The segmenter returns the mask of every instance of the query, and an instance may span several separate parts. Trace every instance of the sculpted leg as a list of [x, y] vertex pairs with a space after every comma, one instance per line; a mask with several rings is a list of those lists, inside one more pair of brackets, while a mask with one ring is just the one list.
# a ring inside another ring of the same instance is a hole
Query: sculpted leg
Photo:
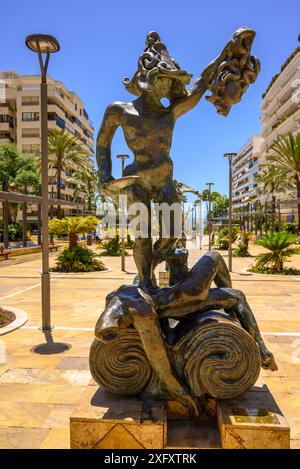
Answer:
[[141, 238], [136, 238], [133, 253], [134, 260], [137, 267], [139, 279], [139, 285], [147, 291], [153, 289], [154, 287], [152, 280], [152, 261], [153, 257], [152, 250], [152, 240], [148, 238], [145, 239]]
[[[141, 220], [138, 229], [141, 231], [145, 230], [146, 231], [143, 235], [135, 237], [135, 243], [133, 253], [134, 260], [138, 271], [139, 283], [140, 287], [147, 291], [152, 290], [155, 288], [153, 284], [152, 277], [153, 253], [151, 233], [151, 221], [150, 198], [146, 190], [142, 189], [138, 184], [129, 186], [126, 190], [126, 194], [128, 198], [128, 205], [129, 207], [135, 204], [143, 204], [143, 208], [148, 215], [147, 226], [141, 226]], [[131, 221], [137, 216], [141, 215], [138, 205], [136, 207], [137, 213], [131, 213], [129, 217]]]
[[145, 352], [150, 364], [160, 379], [165, 385], [171, 395], [189, 409], [191, 417], [199, 415], [199, 405], [196, 398], [194, 398], [186, 388], [177, 378], [172, 369], [170, 361], [167, 352], [166, 347], [151, 297], [147, 295], [144, 291], [138, 289], [138, 294], [131, 298], [127, 297], [125, 301], [129, 311], [135, 327], [139, 334]]

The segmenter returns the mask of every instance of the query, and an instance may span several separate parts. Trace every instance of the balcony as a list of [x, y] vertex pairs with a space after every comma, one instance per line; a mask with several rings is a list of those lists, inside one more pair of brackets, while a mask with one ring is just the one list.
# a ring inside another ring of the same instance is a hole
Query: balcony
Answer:
[[0, 130], [6, 130], [13, 129], [14, 127], [14, 120], [12, 116], [8, 114], [0, 114]]
[[270, 132], [265, 138], [265, 143], [267, 148], [269, 148], [276, 139], [277, 139], [279, 135], [284, 135], [288, 133], [289, 132], [293, 132], [299, 128], [300, 116], [300, 110], [299, 108], [296, 112], [291, 115], [285, 120], [277, 127]]
[[61, 118], [55, 113], [53, 112], [49, 112], [48, 115], [48, 121], [55, 121], [56, 125], [61, 128], [63, 129], [67, 127], [66, 126], [65, 121]]

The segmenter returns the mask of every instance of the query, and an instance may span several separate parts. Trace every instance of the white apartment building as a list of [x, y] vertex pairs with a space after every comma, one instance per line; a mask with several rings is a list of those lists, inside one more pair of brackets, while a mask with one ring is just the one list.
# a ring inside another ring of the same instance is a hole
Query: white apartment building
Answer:
[[256, 151], [256, 137], [253, 136], [243, 145], [232, 162], [232, 189], [233, 193], [232, 197], [233, 203], [233, 212], [240, 214], [246, 207], [250, 211], [256, 198], [256, 191], [257, 183], [255, 180], [255, 176], [258, 172], [259, 169], [258, 164], [258, 155]]
[[[40, 75], [20, 75], [13, 71], [6, 72], [0, 72], [0, 83], [1, 87], [0, 104], [0, 145], [7, 142], [14, 142], [21, 152], [35, 153], [40, 152]], [[94, 128], [84, 107], [84, 103], [76, 93], [68, 90], [63, 83], [48, 76], [48, 130], [64, 128], [77, 137], [79, 141], [83, 146], [88, 158], [92, 157], [94, 153]], [[72, 202], [75, 186], [65, 180], [72, 174], [63, 172], [61, 184], [61, 199]], [[55, 169], [49, 168], [49, 196], [56, 197], [56, 190]], [[80, 193], [77, 200], [80, 209], [83, 209], [84, 194]], [[66, 215], [74, 212], [74, 207], [63, 206]], [[32, 207], [32, 216], [36, 216], [36, 208]], [[30, 219], [30, 212], [28, 218]]]
[[[266, 163], [267, 151], [278, 137], [290, 133], [295, 133], [300, 131], [300, 47], [297, 47], [282, 66], [280, 72], [274, 76], [269, 86], [263, 96], [261, 107], [262, 114], [260, 119], [263, 126], [260, 136], [262, 137], [260, 148], [259, 165]], [[282, 203], [283, 212], [283, 218], [291, 221], [296, 220], [297, 214], [297, 206], [283, 204], [286, 199], [291, 199], [291, 195], [282, 194], [276, 194], [276, 199]]]

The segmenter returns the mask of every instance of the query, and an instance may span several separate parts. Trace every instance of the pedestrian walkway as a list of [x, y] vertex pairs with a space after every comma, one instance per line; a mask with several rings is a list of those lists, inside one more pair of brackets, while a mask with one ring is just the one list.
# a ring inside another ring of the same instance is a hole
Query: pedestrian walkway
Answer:
[[[88, 385], [96, 386], [91, 377], [88, 362], [89, 348], [94, 336], [94, 326], [104, 306], [106, 294], [124, 283], [131, 283], [136, 273], [132, 256], [125, 257], [127, 272], [120, 271], [120, 258], [104, 258], [109, 271], [83, 274], [52, 274], [51, 286], [52, 336], [46, 338], [39, 328], [41, 324], [40, 289], [40, 255], [21, 263], [0, 263], [0, 304], [18, 307], [28, 312], [29, 320], [24, 327], [0, 338], [0, 448], [69, 448], [69, 416], [82, 397]], [[300, 449], [300, 280], [294, 277], [244, 276], [239, 273], [248, 266], [250, 258], [234, 258], [233, 286], [244, 291], [255, 314], [268, 345], [275, 355], [279, 368], [274, 374], [263, 370], [259, 380], [267, 384], [291, 426], [291, 447]], [[36, 352], [37, 345], [45, 343], [46, 339], [70, 346], [65, 351], [52, 355]], [[191, 245], [189, 261], [191, 265], [204, 253]], [[53, 265], [56, 256], [53, 252], [50, 258]], [[293, 263], [299, 265], [298, 258]]]

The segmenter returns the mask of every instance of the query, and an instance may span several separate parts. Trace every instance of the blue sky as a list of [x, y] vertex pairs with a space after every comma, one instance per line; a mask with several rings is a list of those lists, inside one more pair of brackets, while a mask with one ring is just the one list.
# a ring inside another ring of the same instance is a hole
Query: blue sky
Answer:
[[[32, 0], [16, 0], [12, 3], [3, 1], [1, 11], [0, 70], [15, 70], [22, 74], [39, 73], [37, 58], [23, 44], [27, 34], [41, 32], [55, 35], [60, 41], [61, 51], [51, 57], [49, 72], [54, 78], [63, 81], [68, 88], [77, 92], [83, 100], [97, 132], [106, 105], [115, 100], [131, 100], [131, 95], [125, 91], [121, 78], [127, 76], [131, 77], [135, 71], [138, 57], [144, 47], [145, 38], [148, 31], [157, 30], [166, 44], [170, 53], [182, 67], [196, 77], [219, 52], [235, 30], [242, 25], [251, 27], [258, 32], [252, 52], [260, 58], [262, 69], [256, 83], [249, 88], [241, 103], [234, 106], [227, 118], [219, 115], [211, 104], [203, 99], [196, 108], [179, 120], [176, 125], [171, 153], [174, 164], [174, 176], [201, 191], [207, 181], [214, 181], [216, 190], [227, 193], [227, 163], [222, 156], [225, 151], [236, 151], [254, 133], [258, 133], [261, 127], [259, 121], [261, 97], [271, 78], [278, 70], [287, 57], [298, 45], [300, 6], [299, 0], [254, 0], [244, 3], [237, 0], [215, 0], [210, 2], [197, 0], [187, 2], [172, 0], [117, 0], [113, 1], [91, 0], [46, 0], [39, 2]], [[112, 149], [113, 154], [128, 152], [121, 130], [116, 133]], [[114, 176], [120, 175], [120, 162], [114, 159]]]

